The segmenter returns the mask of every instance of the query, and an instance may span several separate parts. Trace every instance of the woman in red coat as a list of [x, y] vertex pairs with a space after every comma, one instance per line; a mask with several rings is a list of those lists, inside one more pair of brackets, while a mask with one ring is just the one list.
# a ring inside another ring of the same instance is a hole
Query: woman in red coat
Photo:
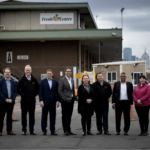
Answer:
[[148, 131], [149, 117], [150, 100], [150, 87], [149, 85], [145, 83], [146, 79], [147, 78], [143, 75], [142, 74], [139, 78], [140, 83], [136, 86], [134, 90], [132, 95], [135, 103], [135, 108], [137, 112], [139, 118], [139, 122], [141, 130], [141, 134], [140, 132], [139, 136], [146, 136], [148, 135]]

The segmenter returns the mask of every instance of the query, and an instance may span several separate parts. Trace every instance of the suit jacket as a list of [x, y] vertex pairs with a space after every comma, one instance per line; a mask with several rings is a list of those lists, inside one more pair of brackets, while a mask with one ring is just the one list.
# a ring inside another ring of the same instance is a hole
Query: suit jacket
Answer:
[[[86, 89], [85, 89], [83, 85], [80, 85], [78, 88], [78, 113], [80, 114], [85, 113], [91, 115], [93, 115], [94, 111], [94, 88], [93, 90], [91, 83], [90, 86], [90, 93], [88, 93]], [[89, 104], [85, 101], [88, 99], [92, 99], [92, 102]]]
[[[0, 103], [2, 103], [6, 104], [6, 102], [7, 104], [6, 99], [8, 99], [8, 92], [5, 78], [2, 78], [0, 81]], [[12, 105], [16, 104], [15, 103], [15, 101], [17, 94], [17, 87], [16, 83], [12, 80], [10, 80], [11, 84], [11, 95]]]
[[[71, 89], [68, 81], [66, 77], [64, 77], [59, 80], [58, 91], [59, 95], [61, 99], [61, 101], [65, 101], [70, 102], [72, 99], [72, 97], [75, 101], [76, 97], [75, 97], [74, 82], [72, 78], [71, 77], [72, 88], [73, 89]], [[73, 94], [73, 98], [72, 96]]]
[[39, 100], [44, 102], [44, 104], [48, 104], [52, 103], [55, 104], [58, 100], [59, 102], [58, 88], [58, 84], [57, 80], [53, 79], [51, 79], [52, 81], [52, 86], [51, 90], [48, 82], [48, 79], [46, 78], [42, 80], [40, 84], [39, 91]]
[[[117, 106], [120, 100], [120, 92], [121, 88], [120, 90], [121, 86], [121, 82], [119, 81], [117, 82], [115, 82], [113, 90], [112, 103], [115, 103]], [[127, 89], [127, 93], [128, 99], [131, 105], [133, 104], [133, 99], [132, 95], [133, 91], [133, 87], [132, 83], [128, 82], [126, 82]]]

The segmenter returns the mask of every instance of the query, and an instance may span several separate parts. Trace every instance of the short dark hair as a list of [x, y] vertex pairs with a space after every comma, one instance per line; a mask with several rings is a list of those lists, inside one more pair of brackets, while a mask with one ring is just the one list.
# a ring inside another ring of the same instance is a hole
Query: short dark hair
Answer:
[[98, 72], [96, 75], [96, 79], [99, 74], [100, 74], [104, 75], [103, 74], [102, 72]]
[[72, 72], [72, 68], [68, 66], [65, 68], [65, 73], [67, 69], [70, 69]]
[[9, 70], [11, 74], [11, 69], [8, 67], [7, 67], [3, 69], [3, 73], [5, 73], [6, 70]]
[[125, 72], [121, 72], [120, 77], [122, 74], [125, 75], [126, 78], [126, 73]]
[[145, 75], [143, 75], [139, 76], [139, 80], [141, 78], [144, 78], [146, 81], [146, 79]]
[[48, 69], [47, 68], [46, 73], [48, 72], [52, 72], [52, 73], [54, 72], [50, 69]]

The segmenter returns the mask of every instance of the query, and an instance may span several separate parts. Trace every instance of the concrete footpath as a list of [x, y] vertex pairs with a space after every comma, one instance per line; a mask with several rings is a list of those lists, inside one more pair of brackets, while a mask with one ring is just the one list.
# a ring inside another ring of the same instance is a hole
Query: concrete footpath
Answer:
[[[3, 136], [0, 137], [0, 149], [135, 149], [135, 150], [139, 149], [143, 150], [144, 149], [150, 149], [150, 130], [148, 136], [138, 136], [139, 132], [140, 134], [140, 129], [137, 115], [133, 116], [136, 120], [135, 121], [131, 121], [131, 125], [130, 129], [129, 134], [128, 136], [124, 136], [123, 133], [123, 127], [124, 123], [122, 117], [122, 128], [121, 126], [122, 131], [120, 136], [115, 135], [116, 131], [115, 130], [115, 113], [110, 104], [109, 113], [109, 130], [112, 135], [108, 136], [103, 134], [104, 135], [96, 135], [97, 131], [96, 126], [96, 121], [95, 114], [92, 118], [92, 127], [91, 132], [95, 135], [91, 136], [83, 136], [81, 135], [82, 131], [81, 124], [81, 117], [77, 112], [77, 103], [75, 103], [73, 115], [72, 120], [72, 131], [78, 135], [70, 136], [64, 136], [63, 133], [61, 118], [61, 108], [60, 106], [57, 110], [56, 125], [56, 131], [58, 134], [58, 136], [52, 136], [50, 135], [50, 131], [48, 129], [47, 136], [43, 136], [42, 134], [41, 127], [41, 113], [36, 113], [35, 118], [36, 118], [35, 123], [35, 131], [37, 134], [36, 136], [32, 135], [30, 135], [28, 131], [26, 136], [23, 136], [21, 130], [21, 115], [19, 114], [16, 115], [16, 119], [19, 121], [13, 121], [13, 131], [18, 135], [14, 136], [11, 136], [6, 134], [6, 126], [4, 122], [4, 125]], [[48, 125], [49, 127], [49, 122]]]

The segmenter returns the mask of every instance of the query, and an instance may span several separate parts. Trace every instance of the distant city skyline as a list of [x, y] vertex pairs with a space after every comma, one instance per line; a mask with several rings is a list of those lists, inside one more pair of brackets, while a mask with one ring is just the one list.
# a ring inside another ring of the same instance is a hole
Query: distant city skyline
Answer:
[[144, 53], [140, 56], [142, 57], [137, 57], [136, 55], [132, 55], [132, 50], [129, 46], [128, 48], [124, 48], [123, 51], [123, 61], [131, 61], [142, 60], [146, 61], [146, 69], [149, 70], [150, 68], [149, 54], [146, 52], [146, 47], [144, 51]]

